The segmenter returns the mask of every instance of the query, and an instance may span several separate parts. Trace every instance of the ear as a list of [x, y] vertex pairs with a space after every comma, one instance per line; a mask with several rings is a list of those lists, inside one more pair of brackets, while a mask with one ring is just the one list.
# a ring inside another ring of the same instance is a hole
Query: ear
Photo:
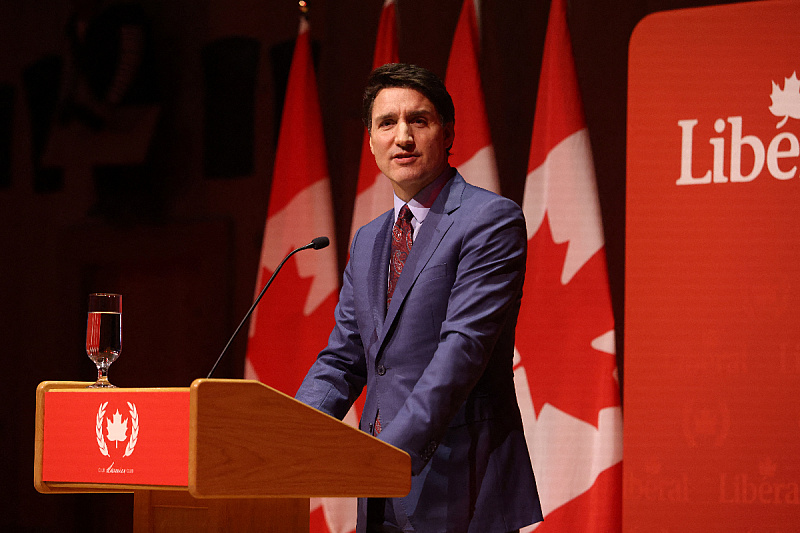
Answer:
[[370, 132], [368, 135], [370, 151], [374, 156], [374, 151], [372, 137]]
[[454, 128], [454, 123], [443, 124], [444, 132], [444, 143], [446, 147], [450, 150], [453, 144], [455, 135]]

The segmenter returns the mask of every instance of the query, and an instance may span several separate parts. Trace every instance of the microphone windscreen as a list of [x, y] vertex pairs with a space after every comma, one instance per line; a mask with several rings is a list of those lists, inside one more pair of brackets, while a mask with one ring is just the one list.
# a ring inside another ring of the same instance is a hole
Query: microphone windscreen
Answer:
[[322, 249], [328, 246], [330, 242], [328, 237], [322, 236], [320, 237], [314, 238], [311, 242], [313, 249], [317, 250]]

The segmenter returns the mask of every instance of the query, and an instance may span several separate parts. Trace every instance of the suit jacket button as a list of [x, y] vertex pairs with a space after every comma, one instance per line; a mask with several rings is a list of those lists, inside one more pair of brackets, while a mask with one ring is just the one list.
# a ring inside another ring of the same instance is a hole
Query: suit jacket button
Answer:
[[384, 365], [379, 365], [377, 368], [377, 374], [381, 376], [385, 375], [386, 371], [386, 369]]

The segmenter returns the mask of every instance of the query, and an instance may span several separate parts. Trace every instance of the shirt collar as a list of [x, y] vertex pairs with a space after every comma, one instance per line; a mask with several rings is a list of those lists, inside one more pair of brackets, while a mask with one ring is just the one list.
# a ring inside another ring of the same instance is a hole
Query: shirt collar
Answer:
[[[426, 217], [432, 205], [446, 184], [456, 173], [454, 167], [449, 167], [433, 181], [417, 193], [407, 204], [414, 217], [414, 221], [418, 224], [422, 223]], [[401, 209], [406, 203], [396, 195], [393, 195], [394, 201], [394, 220], [396, 221]]]

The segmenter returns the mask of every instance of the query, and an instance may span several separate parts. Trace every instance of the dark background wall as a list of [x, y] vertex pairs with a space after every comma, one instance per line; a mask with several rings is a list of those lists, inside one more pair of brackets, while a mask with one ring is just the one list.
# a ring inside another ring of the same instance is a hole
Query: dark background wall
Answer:
[[[130, 531], [132, 496], [46, 496], [37, 494], [32, 486], [34, 391], [42, 380], [92, 380], [96, 372], [84, 352], [86, 294], [100, 290], [124, 293], [124, 352], [109, 372], [111, 381], [120, 386], [188, 386], [193, 379], [204, 376], [252, 299], [268, 198], [282, 92], [299, 18], [294, 0], [138, 0], [149, 17], [155, 51], [152, 78], [160, 88], [160, 112], [144, 165], [112, 164], [137, 160], [134, 148], [148, 138], [135, 133], [147, 116], [134, 114], [119, 132], [110, 126], [82, 136], [55, 132], [51, 120], [59, 85], [57, 66], [67, 52], [65, 29], [72, 7], [70, 0], [3, 0], [0, 13], [0, 314], [0, 355], [3, 359], [0, 441], [2, 447], [0, 528], [4, 531]], [[695, 0], [573, 0], [569, 14], [577, 66], [593, 148], [603, 212], [620, 360], [622, 365], [625, 191], [626, 45], [635, 24], [649, 12], [714, 3]], [[311, 20], [341, 259], [345, 259], [362, 135], [359, 113], [361, 87], [370, 69], [382, 0], [311, 0]], [[515, 0], [483, 3], [481, 68], [504, 194], [521, 203], [535, 104], [536, 88], [549, 2]], [[427, 66], [443, 77], [461, 0], [398, 0], [401, 60]], [[241, 377], [246, 343], [238, 341], [216, 376]]]

